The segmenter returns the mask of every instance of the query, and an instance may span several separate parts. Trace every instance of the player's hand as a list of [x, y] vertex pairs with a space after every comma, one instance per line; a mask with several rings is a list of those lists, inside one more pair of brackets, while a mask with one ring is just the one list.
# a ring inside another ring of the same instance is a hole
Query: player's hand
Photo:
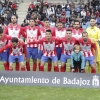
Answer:
[[72, 69], [72, 72], [76, 71], [74, 70], [76, 69]]

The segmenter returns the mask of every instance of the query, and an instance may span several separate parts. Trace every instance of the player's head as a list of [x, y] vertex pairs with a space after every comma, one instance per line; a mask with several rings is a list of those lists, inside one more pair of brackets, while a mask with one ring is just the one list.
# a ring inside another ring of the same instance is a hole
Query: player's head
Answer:
[[81, 49], [79, 45], [74, 45], [73, 50], [75, 53], [79, 53]]
[[72, 30], [71, 29], [67, 29], [66, 32], [66, 36], [69, 40], [72, 36]]
[[3, 30], [4, 29], [0, 28], [0, 39], [2, 39], [3, 35]]
[[46, 17], [44, 20], [44, 26], [47, 27], [49, 26], [49, 21]]
[[18, 38], [14, 37], [12, 39], [12, 45], [15, 46], [18, 44]]
[[76, 20], [75, 22], [74, 20], [74, 26], [76, 29], [80, 28], [80, 22]]
[[82, 33], [82, 37], [84, 42], [87, 42], [88, 38], [88, 33], [86, 31]]
[[63, 23], [62, 22], [58, 22], [57, 25], [57, 27], [59, 30], [63, 28]]
[[52, 35], [52, 31], [50, 30], [46, 30], [46, 38], [49, 39], [50, 39]]
[[17, 19], [16, 15], [12, 15], [11, 18], [11, 20], [12, 24], [16, 24], [17, 20]]
[[35, 26], [35, 19], [31, 18], [30, 17], [29, 23], [31, 27]]
[[95, 18], [91, 18], [90, 20], [90, 24], [92, 27], [96, 25], [96, 21]]

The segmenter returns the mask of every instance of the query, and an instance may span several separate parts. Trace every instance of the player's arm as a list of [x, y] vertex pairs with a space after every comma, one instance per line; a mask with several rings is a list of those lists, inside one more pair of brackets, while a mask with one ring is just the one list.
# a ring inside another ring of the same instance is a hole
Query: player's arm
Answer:
[[23, 28], [21, 27], [20, 31], [21, 35], [25, 38], [27, 38], [27, 37], [25, 33], [26, 29], [25, 31], [25, 27]]
[[95, 61], [98, 54], [98, 50], [96, 44], [97, 43], [92, 43], [91, 49], [92, 48], [94, 49], [92, 50], [96, 53], [94, 53]]
[[82, 60], [81, 65], [81, 69], [83, 70], [85, 66], [84, 61], [84, 55], [85, 54], [81, 53], [81, 62]]
[[8, 33], [8, 26], [6, 26], [3, 33], [5, 34], [3, 35], [7, 35]]
[[8, 50], [6, 49], [11, 48], [11, 42], [9, 42], [9, 43], [0, 49], [0, 52], [4, 52], [4, 50]]
[[38, 23], [44, 27], [44, 23], [42, 21], [38, 20], [37, 21]]

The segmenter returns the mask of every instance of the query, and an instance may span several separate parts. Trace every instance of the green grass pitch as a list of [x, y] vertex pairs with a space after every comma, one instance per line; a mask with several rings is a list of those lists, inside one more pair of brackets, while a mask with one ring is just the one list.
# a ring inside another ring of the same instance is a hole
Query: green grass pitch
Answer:
[[[88, 89], [80, 88], [82, 89], [78, 88], [67, 88], [51, 87], [42, 87], [26, 86], [14, 86], [0, 85], [0, 100], [100, 100], [100, 89]], [[1, 62], [0, 65], [0, 70], [3, 70], [3, 66]], [[68, 68], [67, 69], [68, 71]]]

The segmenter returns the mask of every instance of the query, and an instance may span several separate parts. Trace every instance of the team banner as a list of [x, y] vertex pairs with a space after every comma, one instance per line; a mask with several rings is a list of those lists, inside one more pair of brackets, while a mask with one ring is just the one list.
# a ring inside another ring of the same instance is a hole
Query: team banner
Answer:
[[0, 86], [1, 84], [6, 85], [16, 85], [31, 86], [43, 86], [58, 87], [70, 87], [85, 88], [100, 88], [100, 83], [99, 85], [100, 79], [100, 74], [95, 74], [79, 73], [71, 73], [65, 72], [67, 73], [53, 72], [32, 72], [34, 71], [29, 72], [13, 71], [0, 71]]

